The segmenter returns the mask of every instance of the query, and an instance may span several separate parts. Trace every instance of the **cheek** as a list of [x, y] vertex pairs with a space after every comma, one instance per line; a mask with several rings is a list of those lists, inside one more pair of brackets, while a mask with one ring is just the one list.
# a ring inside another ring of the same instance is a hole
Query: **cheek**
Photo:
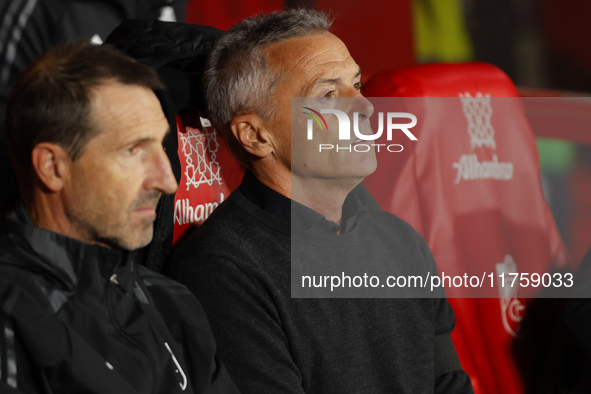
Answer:
[[[335, 143], [335, 144], [339, 142], [339, 135], [340, 129], [338, 121], [330, 119], [332, 120], [327, 122], [329, 132], [324, 133], [326, 141], [331, 141]], [[331, 116], [331, 118], [336, 118], [333, 116]]]
[[133, 201], [138, 194], [141, 187], [141, 177], [119, 166], [103, 166], [96, 169], [88, 178], [92, 192], [95, 201], [97, 205], [101, 205], [106, 210], [117, 211], [121, 212], [131, 205]]

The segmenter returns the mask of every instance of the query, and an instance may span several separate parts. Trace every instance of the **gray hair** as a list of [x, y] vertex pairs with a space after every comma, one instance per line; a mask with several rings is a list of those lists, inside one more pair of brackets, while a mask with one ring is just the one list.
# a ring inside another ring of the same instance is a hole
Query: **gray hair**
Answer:
[[219, 39], [209, 57], [205, 78], [209, 115], [214, 126], [224, 139], [231, 153], [245, 166], [250, 167], [248, 155], [232, 134], [229, 125], [238, 112], [244, 110], [253, 112], [265, 119], [273, 119], [275, 107], [272, 101], [274, 87], [281, 78], [268, 66], [266, 49], [269, 45], [294, 38], [318, 34], [329, 31], [332, 21], [325, 13], [308, 9], [290, 9], [284, 11], [250, 17], [235, 25]]

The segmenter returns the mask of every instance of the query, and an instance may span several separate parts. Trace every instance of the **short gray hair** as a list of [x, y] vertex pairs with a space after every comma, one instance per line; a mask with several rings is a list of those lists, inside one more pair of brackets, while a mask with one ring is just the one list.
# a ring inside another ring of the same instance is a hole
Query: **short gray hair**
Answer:
[[332, 21], [325, 13], [308, 9], [290, 9], [284, 11], [250, 17], [235, 25], [219, 39], [209, 57], [205, 78], [206, 94], [210, 119], [217, 131], [221, 134], [234, 157], [245, 166], [249, 168], [249, 159], [247, 153], [234, 137], [230, 129], [229, 124], [239, 111], [244, 110], [253, 112], [265, 119], [272, 119], [275, 107], [272, 102], [273, 89], [282, 76], [274, 73], [267, 64], [267, 55], [264, 49], [270, 45], [294, 38], [318, 34], [329, 31]]

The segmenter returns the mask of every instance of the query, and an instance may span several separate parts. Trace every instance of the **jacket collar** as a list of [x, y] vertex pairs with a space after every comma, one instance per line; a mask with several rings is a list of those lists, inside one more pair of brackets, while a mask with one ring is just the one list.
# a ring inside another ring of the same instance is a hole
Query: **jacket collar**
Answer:
[[350, 232], [356, 224], [358, 216], [373, 205], [370, 200], [369, 206], [363, 199], [363, 192], [368, 194], [364, 186], [359, 185], [351, 191], [345, 200], [342, 210], [342, 218], [340, 227], [334, 222], [327, 219], [321, 214], [301, 204], [282, 195], [261, 183], [251, 172], [247, 170], [240, 186], [240, 192], [251, 202], [287, 223], [291, 223], [291, 228], [308, 232], [316, 235], [337, 234], [340, 229], [341, 235]]
[[13, 264], [23, 266], [27, 269], [42, 272], [44, 276], [49, 276], [52, 282], [57, 281], [64, 290], [74, 291], [81, 288], [102, 292], [114, 273], [119, 287], [128, 291], [133, 291], [133, 279], [130, 273], [134, 271], [134, 261], [138, 261], [139, 253], [111, 249], [98, 245], [88, 244], [60, 234], [35, 226], [28, 216], [22, 204], [17, 209], [9, 214], [5, 226], [5, 236], [10, 237], [13, 244], [26, 245], [25, 252], [18, 248], [21, 252], [14, 254]]

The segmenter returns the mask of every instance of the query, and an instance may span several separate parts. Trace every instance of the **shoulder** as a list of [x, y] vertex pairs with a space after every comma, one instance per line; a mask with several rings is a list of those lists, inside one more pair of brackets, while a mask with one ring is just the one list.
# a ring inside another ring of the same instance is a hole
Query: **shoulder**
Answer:
[[[271, 219], [267, 220], [242, 206], [244, 201], [236, 201], [231, 196], [212, 213], [205, 223], [185, 240], [173, 251], [170, 267], [170, 276], [184, 284], [201, 299], [216, 297], [223, 291], [233, 291], [242, 292], [246, 289], [272, 288], [284, 280], [289, 273], [290, 261], [290, 242], [289, 231], [280, 231]], [[289, 224], [284, 225], [289, 229]]]
[[199, 264], [206, 264], [212, 260], [221, 260], [229, 262], [247, 262], [251, 256], [261, 256], [267, 253], [275, 253], [277, 248], [287, 247], [289, 243], [289, 223], [281, 223], [270, 214], [252, 204], [241, 194], [235, 190], [210, 216], [202, 225], [176, 247], [173, 256], [173, 267], [184, 261], [193, 262], [199, 260]]
[[233, 200], [232, 195], [216, 208], [205, 222], [193, 231], [174, 248], [173, 259], [174, 264], [180, 260], [193, 260], [197, 257], [205, 255], [216, 254], [224, 254], [240, 245], [240, 241], [245, 236], [244, 231], [251, 219]]
[[46, 309], [48, 313], [55, 313], [67, 298], [68, 296], [60, 287], [59, 283], [50, 276], [44, 274], [42, 270], [37, 268], [39, 263], [33, 254], [29, 252], [20, 238], [8, 233], [3, 233], [0, 237], [0, 304], [4, 313], [11, 314], [25, 306], [30, 309], [35, 307]]
[[363, 184], [359, 184], [352, 192], [362, 203], [366, 208], [369, 214], [366, 219], [372, 221], [377, 225], [387, 227], [394, 232], [396, 236], [406, 235], [418, 240], [422, 240], [422, 236], [407, 222], [395, 215], [386, 211], [382, 210], [379, 204]]
[[178, 282], [168, 277], [140, 265], [138, 269], [138, 274], [141, 281], [144, 286], [151, 291], [158, 290], [166, 294], [191, 294], [186, 287]]
[[182, 284], [170, 278], [150, 270], [146, 267], [140, 266], [138, 274], [141, 282], [142, 289], [135, 289], [136, 294], [145, 290], [147, 295], [138, 295], [139, 300], [143, 299], [148, 303], [152, 304], [158, 314], [162, 316], [169, 327], [178, 326], [190, 326], [204, 330], [208, 329], [208, 322], [201, 304], [194, 294], [190, 292], [188, 288]]
[[397, 216], [389, 212], [378, 209], [369, 209], [363, 220], [370, 223], [385, 237], [402, 240], [407, 243], [411, 243], [421, 247], [425, 247], [426, 243], [424, 239], [409, 223]]
[[382, 210], [377, 203], [364, 187], [361, 192], [365, 200], [369, 201], [367, 212], [360, 216], [360, 222], [363, 227], [364, 236], [371, 234], [376, 242], [387, 244], [401, 256], [414, 256], [424, 261], [429, 270], [436, 270], [435, 262], [433, 256], [427, 243], [421, 234], [416, 231], [409, 223], [397, 216], [389, 212]]

